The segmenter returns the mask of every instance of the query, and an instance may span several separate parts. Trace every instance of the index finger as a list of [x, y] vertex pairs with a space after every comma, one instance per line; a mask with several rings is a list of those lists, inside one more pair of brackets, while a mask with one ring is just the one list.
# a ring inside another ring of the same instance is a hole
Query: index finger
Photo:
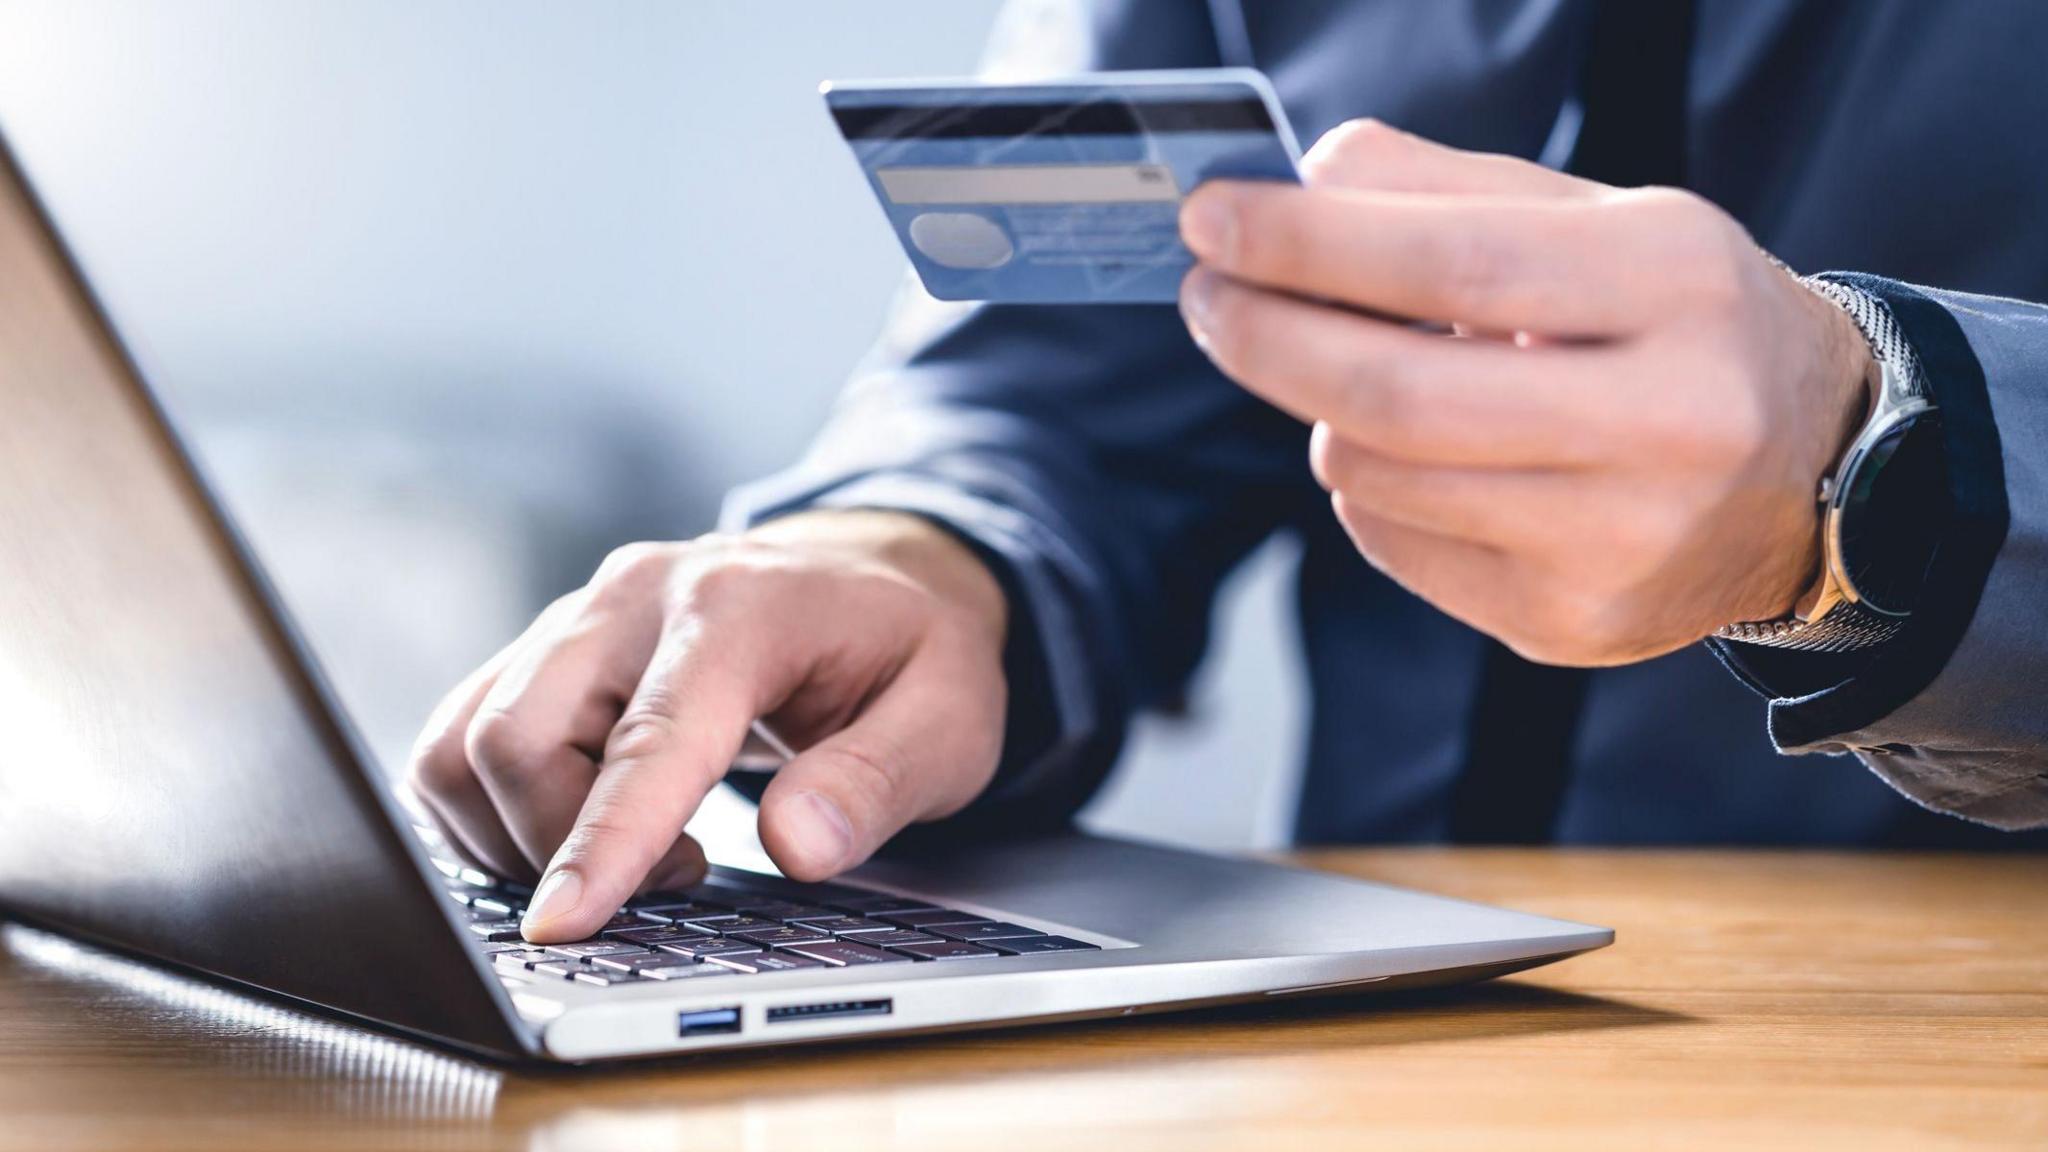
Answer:
[[1188, 197], [1180, 216], [1183, 238], [1202, 263], [1237, 279], [1387, 315], [1509, 331], [1530, 330], [1556, 336], [1607, 338], [1639, 330], [1662, 313], [1668, 280], [1656, 230], [1640, 226], [1635, 214], [1615, 211], [1613, 196], [1591, 199], [1459, 197], [1252, 182], [1217, 181], [1203, 185]]
[[602, 766], [570, 830], [538, 886], [522, 928], [530, 941], [543, 942], [583, 939], [604, 925], [669, 850], [707, 793], [722, 780], [755, 718], [771, 703], [775, 686], [762, 683], [762, 667], [748, 644], [721, 640], [724, 629], [709, 625], [666, 629], [637, 689], [606, 745]]

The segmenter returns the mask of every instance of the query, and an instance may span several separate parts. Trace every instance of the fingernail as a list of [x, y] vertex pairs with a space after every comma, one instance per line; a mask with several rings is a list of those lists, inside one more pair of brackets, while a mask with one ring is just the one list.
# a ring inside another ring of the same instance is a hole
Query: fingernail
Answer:
[[1180, 307], [1184, 318], [1198, 341], [1204, 340], [1209, 319], [1216, 276], [1205, 269], [1195, 268], [1184, 280], [1180, 296]]
[[1179, 224], [1183, 240], [1196, 255], [1206, 261], [1227, 264], [1234, 253], [1237, 222], [1232, 195], [1212, 188], [1207, 190], [1199, 189], [1185, 200], [1180, 213]]
[[794, 797], [789, 807], [787, 819], [791, 824], [791, 839], [823, 869], [836, 872], [853, 849], [853, 829], [841, 809], [825, 797], [815, 792], [803, 792]]
[[522, 932], [543, 928], [549, 922], [572, 913], [580, 902], [583, 887], [580, 877], [574, 870], [565, 868], [552, 871], [540, 884], [522, 921]]

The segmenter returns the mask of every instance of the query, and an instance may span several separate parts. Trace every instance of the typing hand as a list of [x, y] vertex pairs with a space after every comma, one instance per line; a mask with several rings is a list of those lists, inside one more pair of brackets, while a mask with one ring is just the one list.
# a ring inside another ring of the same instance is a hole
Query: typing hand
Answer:
[[[1698, 641], [1726, 623], [1783, 615], [1816, 579], [1820, 557], [1816, 489], [1865, 412], [1869, 349], [1849, 319], [1769, 260], [1730, 217], [1692, 194], [1669, 189], [1617, 190], [1511, 158], [1458, 152], [1366, 121], [1327, 134], [1303, 164], [1307, 185], [1205, 184], [1183, 206], [1182, 234], [1201, 262], [1184, 284], [1181, 309], [1196, 340], [1230, 377], [1314, 426], [1310, 463], [1362, 555], [1412, 591], [1535, 661], [1602, 666], [1643, 659]], [[1435, 333], [1390, 318], [1436, 322]]]
[[742, 535], [625, 547], [608, 559], [587, 586], [551, 605], [521, 637], [466, 680], [438, 707], [414, 753], [409, 781], [458, 849], [501, 876], [541, 878], [523, 927], [538, 942], [583, 939], [638, 889], [692, 883], [704, 873], [704, 854], [682, 829], [707, 792], [719, 783], [758, 716], [803, 751], [777, 773], [762, 799], [758, 827], [768, 854], [792, 878], [817, 881], [858, 864], [904, 825], [956, 812], [987, 785], [1000, 749], [1006, 698], [1000, 663], [1007, 612], [999, 586], [970, 550], [922, 519], [889, 513], [829, 512], [792, 516]]

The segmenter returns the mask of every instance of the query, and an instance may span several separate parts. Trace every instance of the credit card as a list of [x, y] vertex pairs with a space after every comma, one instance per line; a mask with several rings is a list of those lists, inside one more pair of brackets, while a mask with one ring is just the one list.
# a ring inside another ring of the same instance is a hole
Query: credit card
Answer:
[[1299, 147], [1266, 77], [1250, 68], [1104, 73], [1017, 85], [961, 80], [827, 83], [821, 93], [928, 293], [942, 300], [1011, 303], [1171, 303], [1193, 261], [1177, 234], [1182, 199], [1203, 181], [1220, 177], [1298, 182]]

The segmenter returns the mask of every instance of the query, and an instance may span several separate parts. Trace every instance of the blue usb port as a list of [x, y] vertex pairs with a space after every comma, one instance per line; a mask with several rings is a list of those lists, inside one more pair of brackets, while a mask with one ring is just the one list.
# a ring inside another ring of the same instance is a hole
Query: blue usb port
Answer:
[[678, 1035], [684, 1037], [718, 1033], [736, 1033], [741, 1030], [740, 1009], [735, 1007], [689, 1010], [680, 1012], [678, 1018]]

